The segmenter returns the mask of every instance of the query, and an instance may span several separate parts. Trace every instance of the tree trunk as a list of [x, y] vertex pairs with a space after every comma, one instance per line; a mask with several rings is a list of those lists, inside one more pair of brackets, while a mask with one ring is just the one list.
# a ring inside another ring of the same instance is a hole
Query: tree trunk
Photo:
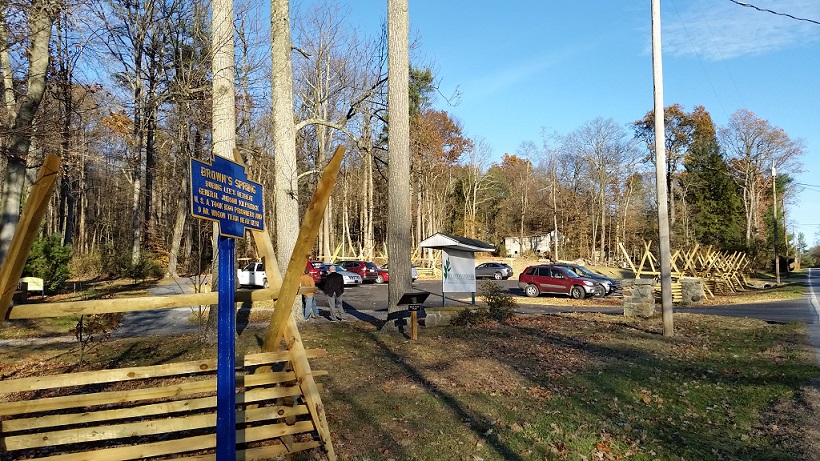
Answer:
[[409, 86], [409, 59], [408, 55], [409, 33], [408, 0], [388, 0], [388, 98], [389, 122], [388, 132], [389, 156], [388, 179], [388, 256], [390, 263], [390, 282], [388, 286], [388, 319], [396, 319], [400, 308], [397, 304], [400, 298], [411, 286], [410, 270], [411, 218], [410, 195]]
[[[606, 210], [607, 208], [605, 204], [605, 186], [603, 183], [600, 191], [601, 213], [600, 217], [601, 221], [600, 226], [601, 226], [600, 233], [600, 261], [602, 262], [606, 260], [605, 250], [606, 236]], [[595, 259], [598, 260], [597, 256]]]
[[291, 55], [291, 42], [289, 18], [289, 0], [271, 0], [271, 7], [272, 107], [275, 173], [276, 242], [277, 246], [276, 251], [280, 271], [284, 274], [295, 244], [299, 227], [298, 180], [297, 161], [295, 148], [296, 140], [293, 116], [293, 81]]
[[188, 178], [184, 178], [180, 194], [177, 201], [177, 206], [169, 255], [169, 262], [166, 276], [173, 277], [178, 277], [177, 268], [179, 251], [184, 230], [187, 216], [189, 212], [188, 203], [188, 192], [187, 188], [188, 184]]
[[[213, 4], [212, 12], [213, 36], [212, 42], [213, 56], [213, 104], [212, 113], [213, 147], [214, 155], [234, 161], [234, 150], [236, 143], [235, 93], [234, 84], [234, 48], [233, 5], [230, 0], [216, 0]], [[218, 249], [219, 233], [218, 223], [214, 222], [211, 242], [213, 256], [211, 270], [211, 290], [217, 291], [219, 286], [219, 253]], [[205, 341], [211, 345], [217, 340], [216, 329], [218, 313], [217, 305], [211, 305], [209, 311], [205, 332]]]
[[[46, 73], [50, 57], [49, 52], [49, 43], [57, 6], [52, 0], [34, 0], [31, 9], [31, 15], [29, 19], [30, 41], [27, 55], [29, 59], [29, 73], [26, 85], [27, 91], [15, 116], [7, 151], [7, 168], [3, 189], [3, 214], [0, 229], [0, 263], [4, 260], [19, 220], [27, 158], [31, 142], [33, 120], [44, 95], [46, 86]], [[7, 56], [0, 58], [0, 63], [3, 67], [4, 79], [11, 78], [10, 67], [6, 68]], [[10, 98], [9, 93], [15, 88], [6, 86], [3, 90], [5, 96]], [[6, 32], [4, 20], [2, 30], [4, 36]]]

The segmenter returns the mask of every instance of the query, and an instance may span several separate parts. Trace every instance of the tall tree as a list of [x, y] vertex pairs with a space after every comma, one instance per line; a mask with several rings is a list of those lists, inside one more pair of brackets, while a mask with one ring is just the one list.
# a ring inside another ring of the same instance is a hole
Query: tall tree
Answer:
[[276, 248], [279, 267], [281, 272], [285, 272], [295, 244], [299, 229], [298, 178], [296, 147], [296, 134], [293, 113], [293, 76], [291, 54], [292, 45], [290, 31], [289, 0], [271, 0], [271, 45], [272, 67], [271, 79], [272, 117], [274, 134], [273, 139], [275, 170], [275, 184]]
[[618, 171], [633, 163], [635, 156], [635, 151], [627, 140], [625, 131], [611, 119], [597, 118], [586, 123], [572, 135], [578, 155], [585, 161], [591, 181], [595, 187], [597, 214], [597, 218], [593, 220], [593, 233], [592, 237], [593, 261], [598, 262], [604, 261], [606, 257], [606, 242], [607, 216], [611, 208], [612, 203], [607, 196], [608, 189], [617, 177]]
[[493, 185], [493, 181], [487, 170], [492, 153], [492, 149], [486, 141], [482, 139], [466, 152], [466, 157], [463, 162], [462, 185], [462, 191], [464, 202], [464, 235], [469, 238], [487, 238], [485, 226], [480, 225], [478, 219], [479, 206], [490, 200], [489, 193]]
[[[59, 2], [52, 0], [33, 0], [29, 11], [22, 15], [28, 18], [28, 40], [21, 49], [11, 42], [8, 19], [16, 15], [13, 2], [7, 2], [0, 6], [0, 71], [3, 77], [1, 90], [4, 97], [3, 113], [0, 122], [1, 139], [0, 150], [6, 161], [6, 169], [0, 201], [2, 205], [2, 216], [0, 216], [0, 263], [4, 260], [19, 220], [25, 178], [25, 174], [35, 117], [46, 90], [46, 75], [50, 59], [49, 46], [53, 24], [59, 11]], [[15, 96], [20, 90], [15, 83], [11, 54], [12, 49], [20, 50], [22, 57], [28, 61], [28, 71], [24, 92], [19, 99]]]
[[726, 251], [742, 249], [743, 243], [743, 223], [737, 218], [744, 214], [737, 187], [729, 174], [729, 169], [720, 151], [716, 135], [715, 127], [709, 114], [703, 107], [696, 107], [693, 113], [696, 117], [696, 128], [693, 145], [683, 164], [685, 172], [682, 177], [682, 182], [687, 183], [685, 199], [690, 208], [691, 227], [697, 242], [703, 245], [711, 245], [718, 249]]
[[409, 100], [409, 29], [408, 0], [388, 0], [388, 99], [389, 121], [388, 132], [389, 154], [388, 183], [388, 256], [390, 263], [391, 279], [388, 289], [388, 316], [394, 318], [400, 309], [397, 304], [401, 296], [410, 288], [411, 282], [410, 264], [411, 240], [410, 173]]
[[462, 154], [473, 147], [473, 141], [463, 135], [460, 122], [452, 118], [447, 112], [427, 109], [411, 119], [410, 129], [413, 183], [416, 189], [417, 204], [416, 209], [417, 214], [414, 244], [419, 244], [424, 237], [442, 229], [445, 213], [450, 210], [451, 196], [455, 180], [452, 171]]
[[[677, 210], [675, 206], [676, 191], [675, 187], [680, 166], [693, 141], [693, 136], [695, 128], [695, 123], [691, 114], [687, 113], [681, 105], [676, 103], [664, 109], [664, 120], [666, 163], [667, 191], [670, 224], [674, 227], [677, 220]], [[655, 156], [654, 110], [647, 112], [643, 119], [634, 122], [636, 137], [646, 142], [649, 149], [649, 156], [645, 159], [650, 162]]]
[[754, 113], [746, 109], [735, 112], [731, 117], [728, 125], [722, 132], [722, 143], [729, 159], [730, 170], [742, 192], [742, 197], [746, 218], [745, 241], [747, 247], [751, 246], [756, 239], [761, 239], [760, 229], [762, 229], [763, 205], [761, 199], [766, 191], [771, 188], [771, 184], [765, 181], [765, 173], [774, 166], [783, 173], [798, 173], [801, 167], [799, 159], [803, 152], [802, 142], [790, 139], [783, 129], [772, 125], [766, 120], [758, 118]]

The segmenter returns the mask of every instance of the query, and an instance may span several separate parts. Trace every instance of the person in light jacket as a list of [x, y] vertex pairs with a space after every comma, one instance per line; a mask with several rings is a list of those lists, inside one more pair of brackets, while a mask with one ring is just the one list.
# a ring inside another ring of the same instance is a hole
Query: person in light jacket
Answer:
[[[306, 320], [318, 318], [320, 314], [317, 307], [315, 297], [313, 292], [302, 294], [303, 306], [303, 313]], [[300, 287], [315, 288], [315, 282], [308, 269], [306, 268], [300, 279]]]

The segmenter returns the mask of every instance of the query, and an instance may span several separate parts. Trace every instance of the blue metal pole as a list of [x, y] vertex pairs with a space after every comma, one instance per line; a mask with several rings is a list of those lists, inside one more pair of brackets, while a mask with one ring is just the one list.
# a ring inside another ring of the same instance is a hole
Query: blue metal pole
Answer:
[[218, 245], [218, 320], [217, 381], [217, 395], [216, 460], [221, 461], [236, 460], [236, 402], [235, 349], [235, 240], [229, 237], [219, 236]]

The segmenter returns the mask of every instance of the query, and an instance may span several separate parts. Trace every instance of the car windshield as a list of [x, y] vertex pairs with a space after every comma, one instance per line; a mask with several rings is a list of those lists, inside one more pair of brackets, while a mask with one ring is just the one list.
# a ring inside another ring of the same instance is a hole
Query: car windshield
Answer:
[[580, 266], [572, 268], [574, 272], [582, 276], [596, 276], [597, 274], [583, 267]]

